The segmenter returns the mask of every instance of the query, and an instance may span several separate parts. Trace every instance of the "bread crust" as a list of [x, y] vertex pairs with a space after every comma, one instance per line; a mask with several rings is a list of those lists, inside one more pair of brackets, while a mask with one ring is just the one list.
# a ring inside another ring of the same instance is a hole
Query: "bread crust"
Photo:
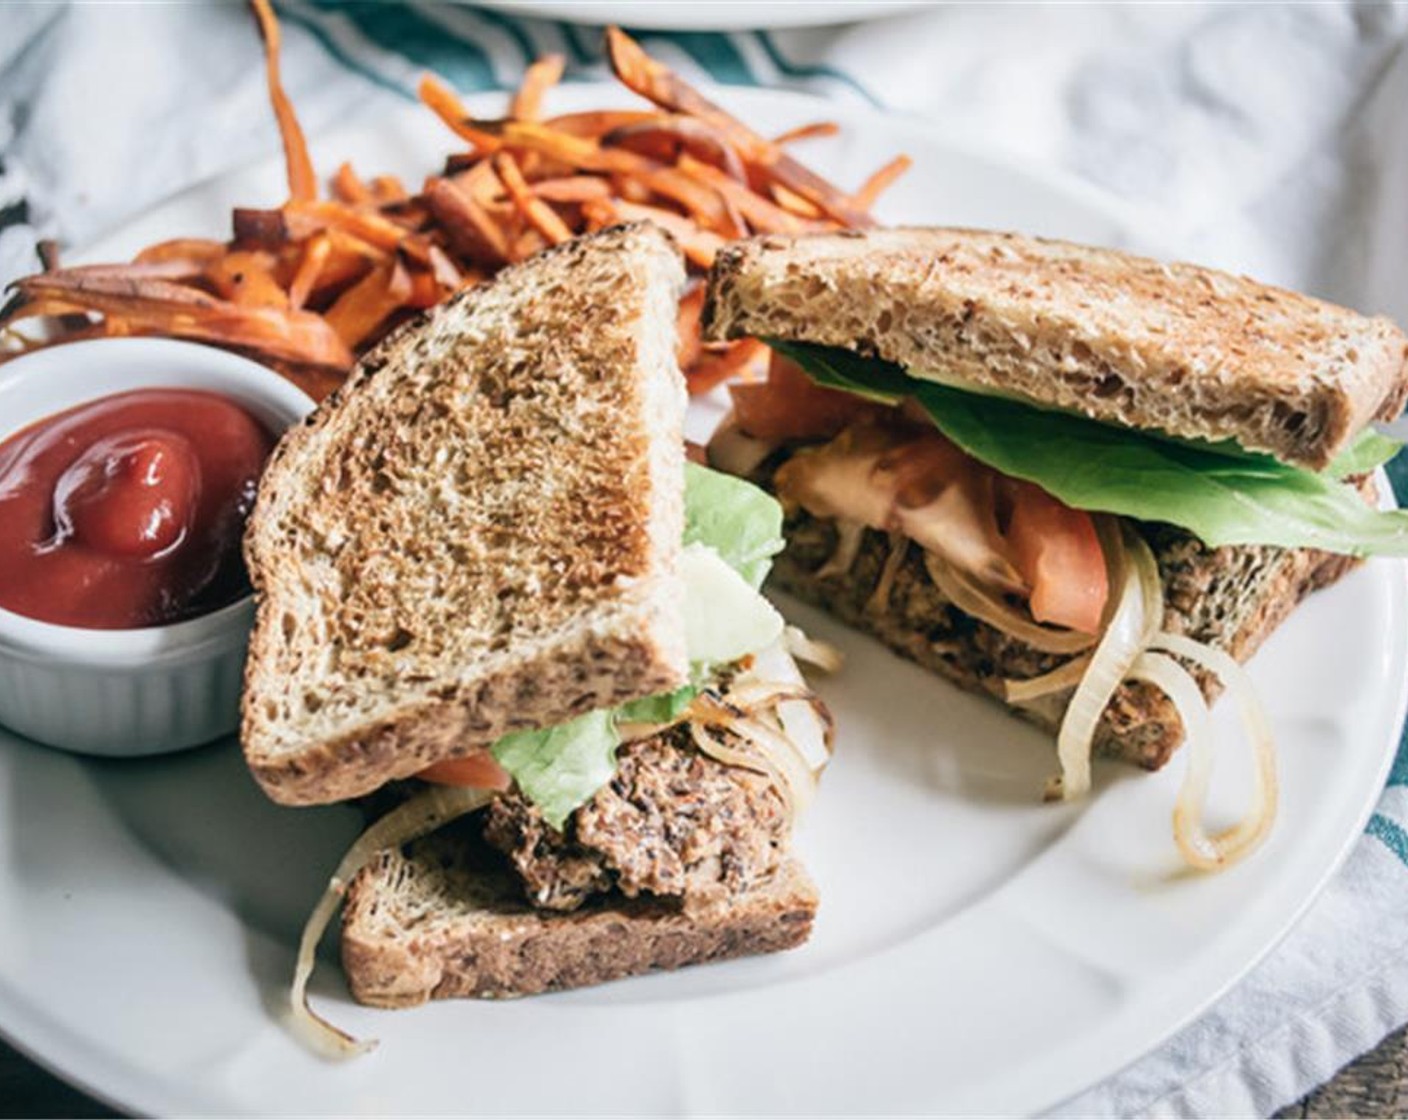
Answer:
[[1372, 418], [1389, 419], [1401, 412], [1408, 389], [1408, 338], [1391, 322], [1215, 270], [1015, 234], [962, 229], [912, 228], [761, 237], [724, 247], [711, 273], [703, 318], [706, 338], [769, 337], [845, 348], [898, 363], [919, 377], [930, 371], [1113, 423], [1213, 441], [1228, 439], [1310, 469], [1323, 469]]
[[[272, 799], [288, 804], [326, 803], [352, 797], [523, 728], [556, 724], [588, 711], [676, 687], [688, 676], [677, 560], [683, 520], [683, 380], [674, 359], [674, 317], [684, 269], [675, 243], [652, 225], [616, 227], [547, 251], [448, 301], [391, 336], [361, 362], [353, 376], [277, 447], [265, 470], [245, 538], [246, 561], [259, 604], [245, 672], [241, 739], [250, 770]], [[599, 304], [607, 295], [615, 302], [608, 317]]]
[[798, 861], [790, 859], [766, 882], [707, 911], [686, 913], [676, 902], [651, 896], [630, 898], [614, 895], [570, 912], [536, 910], [521, 900], [504, 871], [485, 858], [484, 848], [460, 833], [444, 832], [412, 846], [407, 853], [389, 851], [360, 873], [349, 889], [343, 914], [342, 962], [353, 996], [362, 1004], [397, 1009], [447, 997], [507, 998], [593, 985], [621, 978], [796, 947], [809, 937], [818, 905], [815, 887]]

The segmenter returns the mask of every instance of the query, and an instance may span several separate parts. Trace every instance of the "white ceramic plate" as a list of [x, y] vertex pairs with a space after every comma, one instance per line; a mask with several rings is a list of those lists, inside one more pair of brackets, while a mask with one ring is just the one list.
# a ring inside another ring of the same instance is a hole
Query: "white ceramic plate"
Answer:
[[[819, 683], [842, 728], [837, 756], [799, 842], [824, 897], [813, 942], [799, 951], [513, 1003], [446, 1003], [399, 1013], [353, 1006], [335, 966], [321, 969], [314, 990], [321, 1008], [355, 1033], [383, 1040], [373, 1056], [339, 1067], [306, 1055], [278, 1025], [297, 929], [357, 823], [350, 809], [276, 809], [252, 786], [233, 743], [152, 762], [91, 763], [0, 736], [0, 1029], [24, 1049], [88, 1090], [140, 1114], [1032, 1112], [1053, 1105], [1132, 1061], [1213, 1000], [1288, 931], [1358, 836], [1384, 778], [1404, 711], [1408, 637], [1403, 566], [1378, 561], [1307, 602], [1250, 665], [1279, 736], [1283, 793], [1280, 822], [1268, 846], [1248, 863], [1214, 879], [1182, 874], [1168, 832], [1179, 764], [1154, 777], [1102, 766], [1097, 794], [1081, 806], [1042, 806], [1037, 796], [1054, 763], [1051, 743], [992, 704], [961, 694], [817, 613], [784, 603], [787, 614], [849, 655], [845, 673]], [[902, 149], [916, 166], [885, 200], [886, 219], [998, 226], [1126, 245], [1139, 240], [1118, 213], [1086, 191], [1009, 166], [914, 124], [789, 96], [729, 90], [727, 104], [766, 132], [820, 117], [840, 116], [843, 138], [812, 145], [806, 157], [848, 186]], [[277, 203], [283, 191], [277, 162], [191, 190], [102, 242], [89, 255], [114, 259], [163, 236], [223, 232], [231, 204]], [[316, 145], [324, 169], [349, 154], [364, 171], [398, 170], [416, 179], [451, 146], [427, 113], [413, 110]], [[1248, 785], [1234, 752], [1213, 815], [1229, 815]], [[615, 101], [616, 94], [579, 86], [561, 92], [563, 109]], [[697, 435], [708, 429], [718, 402], [704, 402], [690, 418]]]
[[770, 3], [751, 0], [566, 0], [472, 0], [479, 5], [523, 16], [557, 19], [591, 25], [624, 24], [631, 27], [681, 30], [731, 30], [823, 25], [870, 20], [933, 4], [933, 0], [776, 0]]

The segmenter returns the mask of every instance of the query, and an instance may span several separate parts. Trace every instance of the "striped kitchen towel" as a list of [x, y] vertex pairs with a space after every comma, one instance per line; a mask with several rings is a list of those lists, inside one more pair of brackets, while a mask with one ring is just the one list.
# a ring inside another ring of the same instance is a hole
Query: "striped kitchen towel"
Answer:
[[[979, 4], [943, 6], [853, 26], [780, 32], [666, 33], [634, 28], [647, 47], [692, 80], [797, 88], [829, 98], [918, 116], [1042, 166], [1058, 168], [1145, 210], [1166, 243], [1185, 255], [1408, 320], [1408, 9], [1401, 5], [1015, 7]], [[78, 246], [178, 189], [274, 151], [257, 39], [242, 5], [49, 4], [7, 5], [0, 45], [0, 282], [31, 271], [38, 237]], [[1066, 1115], [1264, 1115], [1301, 1095], [1408, 1018], [1408, 758], [1401, 754], [1375, 815], [1343, 871], [1287, 940], [1204, 1016], [1127, 1070], [1060, 1108]], [[512, 86], [529, 60], [548, 51], [566, 55], [570, 82], [603, 78], [599, 29], [452, 4], [283, 1], [286, 81], [308, 132], [316, 133], [410, 97], [420, 71], [433, 68], [465, 91]], [[1400, 497], [1408, 500], [1408, 464], [1392, 469]]]

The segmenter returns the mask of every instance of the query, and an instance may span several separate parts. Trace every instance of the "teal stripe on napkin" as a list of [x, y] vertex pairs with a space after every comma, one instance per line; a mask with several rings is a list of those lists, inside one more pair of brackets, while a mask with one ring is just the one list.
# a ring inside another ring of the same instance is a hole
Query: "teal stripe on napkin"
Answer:
[[280, 5], [279, 17], [282, 22], [302, 28], [314, 37], [327, 54], [346, 69], [385, 90], [411, 101], [416, 100], [414, 93], [401, 83], [387, 77], [354, 56], [330, 32], [321, 19], [285, 5]]
[[333, 16], [343, 18], [376, 47], [397, 53], [417, 68], [432, 70], [461, 90], [473, 91], [500, 88], [487, 53], [477, 44], [458, 36], [406, 5], [342, 0], [311, 0], [312, 6]]
[[652, 42], [663, 42], [671, 44], [685, 53], [715, 81], [726, 84], [755, 86], [759, 84], [746, 60], [727, 34], [692, 32], [657, 32], [626, 28], [628, 34], [637, 39], [648, 51]]
[[806, 64], [793, 62], [783, 54], [767, 31], [755, 31], [754, 35], [774, 66], [788, 77], [805, 79], [826, 78], [841, 82], [856, 92], [872, 105], [883, 109], [883, 103], [857, 80], [845, 72], [831, 65], [819, 63]]
[[[371, 0], [281, 0], [280, 9], [286, 20], [308, 31], [339, 64], [380, 86], [411, 98], [415, 93], [405, 77], [377, 64], [377, 53], [399, 56], [410, 67], [433, 70], [462, 90], [472, 91], [504, 88], [486, 48], [449, 19], [434, 19], [411, 5], [382, 3]], [[664, 43], [684, 54], [712, 80], [724, 84], [755, 86], [763, 84], [738, 41], [744, 33], [756, 42], [775, 70], [785, 78], [803, 81], [824, 79], [841, 83], [875, 106], [882, 103], [853, 76], [830, 64], [797, 62], [785, 55], [768, 32], [731, 33], [645, 30], [628, 26], [627, 30], [649, 49]], [[554, 28], [570, 59], [568, 80], [581, 80], [584, 70], [599, 78], [604, 62], [599, 27], [584, 27], [562, 21], [540, 22], [538, 27]], [[514, 70], [543, 52], [528, 29], [532, 24], [498, 11], [470, 7], [463, 13], [509, 38], [522, 56], [504, 71]]]
[[1408, 867], [1408, 833], [1396, 823], [1381, 813], [1375, 813], [1371, 818], [1365, 830], [1367, 834], [1380, 840], [1389, 850], [1393, 852], [1404, 865]]
[[519, 21], [490, 9], [475, 7], [474, 14], [477, 18], [500, 29], [513, 40], [524, 56], [525, 65], [537, 58], [540, 52]]

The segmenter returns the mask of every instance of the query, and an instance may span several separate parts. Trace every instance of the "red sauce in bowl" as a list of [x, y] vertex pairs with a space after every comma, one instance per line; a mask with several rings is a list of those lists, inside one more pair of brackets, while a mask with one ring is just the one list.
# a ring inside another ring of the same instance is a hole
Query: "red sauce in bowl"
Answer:
[[242, 531], [274, 436], [241, 406], [218, 394], [188, 390], [147, 389], [108, 396], [41, 420], [0, 442], [0, 607], [42, 621], [90, 629], [117, 629], [153, 626], [188, 619], [229, 604], [249, 592], [240, 552]]

